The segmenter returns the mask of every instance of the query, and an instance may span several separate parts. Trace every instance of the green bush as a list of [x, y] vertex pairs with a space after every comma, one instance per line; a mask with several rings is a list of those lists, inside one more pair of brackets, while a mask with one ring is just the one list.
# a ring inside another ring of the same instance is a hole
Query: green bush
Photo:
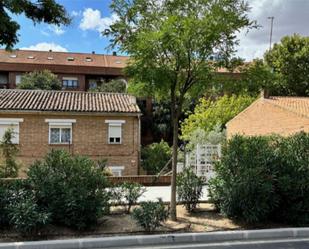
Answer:
[[142, 167], [150, 174], [156, 174], [160, 172], [161, 170], [171, 158], [171, 149], [168, 144], [168, 143], [161, 140], [161, 142], [159, 143], [154, 143], [142, 148], [141, 156], [142, 160]]
[[280, 200], [277, 208], [273, 215], [279, 221], [285, 221], [291, 224], [302, 225], [309, 225], [309, 133], [300, 133], [293, 136], [280, 139], [276, 146], [275, 152], [276, 156], [279, 160], [278, 168], [276, 168], [277, 173], [276, 182], [276, 192]]
[[305, 133], [300, 133], [287, 138], [277, 137], [247, 137], [237, 136], [233, 137], [223, 149], [223, 155], [220, 163], [215, 166], [217, 176], [209, 182], [209, 194], [211, 198], [220, 211], [230, 217], [242, 219], [248, 222], [257, 222], [267, 220], [286, 222], [290, 224], [309, 224], [309, 147], [309, 135]]
[[32, 192], [24, 189], [20, 189], [14, 193], [14, 200], [12, 200], [8, 208], [10, 213], [8, 215], [10, 224], [19, 232], [24, 235], [29, 235], [37, 233], [40, 229], [49, 223], [50, 219], [50, 214], [40, 209], [38, 205]]
[[169, 212], [168, 211], [165, 207], [161, 199], [157, 202], [154, 202], [150, 201], [141, 203], [139, 208], [134, 209], [132, 214], [134, 219], [138, 222], [138, 224], [144, 228], [146, 232], [151, 232], [155, 230], [156, 228], [160, 226], [161, 222], [165, 221], [168, 217]]
[[118, 198], [122, 200], [121, 203], [126, 206], [126, 212], [129, 213], [130, 213], [131, 207], [137, 203], [138, 198], [140, 198], [146, 190], [143, 186], [137, 183], [131, 183], [125, 182], [119, 186], [119, 193]]
[[60, 224], [79, 229], [83, 229], [89, 226], [94, 225], [108, 208], [108, 195], [105, 189], [107, 185], [106, 177], [102, 174], [102, 170], [89, 158], [77, 156], [71, 156], [69, 153], [62, 150], [52, 150], [43, 161], [37, 161], [29, 168], [28, 177], [29, 184], [33, 190], [38, 201], [38, 205], [51, 215], [51, 222]]
[[36, 71], [24, 74], [21, 78], [21, 83], [17, 85], [19, 89], [33, 89], [52, 90], [61, 90], [62, 86], [62, 84], [58, 77], [50, 71], [48, 70], [44, 70], [42, 71]]
[[184, 205], [187, 211], [190, 212], [194, 211], [202, 194], [202, 190], [203, 182], [202, 178], [197, 176], [193, 171], [191, 168], [187, 168], [177, 176], [177, 192], [178, 200], [184, 202]]

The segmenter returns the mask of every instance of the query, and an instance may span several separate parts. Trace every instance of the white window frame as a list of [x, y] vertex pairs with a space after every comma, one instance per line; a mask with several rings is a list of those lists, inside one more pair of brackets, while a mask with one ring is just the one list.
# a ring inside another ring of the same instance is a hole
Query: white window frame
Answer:
[[122, 173], [124, 169], [124, 166], [110, 166], [108, 167], [113, 175], [114, 176], [119, 177], [117, 176], [121, 176], [123, 175]]
[[[19, 124], [25, 120], [22, 118], [14, 118], [16, 119], [9, 118], [0, 118], [0, 125], [6, 125], [17, 126], [15, 132], [17, 134], [15, 138], [15, 143], [13, 140], [12, 143], [15, 144], [19, 144], [20, 125]], [[3, 139], [1, 138], [0, 138], [1, 141]]]
[[[52, 145], [65, 145], [72, 144], [73, 142], [73, 129], [72, 124], [77, 122], [76, 121], [75, 119], [45, 119], [45, 123], [49, 123], [49, 130], [48, 139], [48, 143]], [[54, 128], [60, 129], [60, 141], [61, 139], [61, 133], [62, 129], [70, 129], [70, 142], [52, 142], [51, 139], [51, 129]]]
[[[108, 125], [108, 144], [116, 145], [118, 144], [122, 144], [122, 124], [126, 123], [125, 122], [125, 120], [105, 120], [105, 123], [109, 124]], [[112, 127], [120, 127], [120, 141], [118, 142], [110, 142], [111, 135], [110, 132], [110, 128]]]

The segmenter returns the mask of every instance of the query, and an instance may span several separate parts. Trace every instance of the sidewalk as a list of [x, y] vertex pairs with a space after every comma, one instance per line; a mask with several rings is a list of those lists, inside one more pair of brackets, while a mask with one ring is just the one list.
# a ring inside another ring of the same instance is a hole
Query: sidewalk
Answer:
[[[171, 187], [169, 186], [149, 186], [151, 187], [146, 187], [146, 191], [140, 199], [139, 197], [139, 201], [155, 201], [159, 198], [161, 198], [163, 202], [169, 202], [171, 197]], [[204, 186], [203, 189], [203, 194], [201, 200], [204, 201], [208, 200], [208, 191], [206, 186]]]

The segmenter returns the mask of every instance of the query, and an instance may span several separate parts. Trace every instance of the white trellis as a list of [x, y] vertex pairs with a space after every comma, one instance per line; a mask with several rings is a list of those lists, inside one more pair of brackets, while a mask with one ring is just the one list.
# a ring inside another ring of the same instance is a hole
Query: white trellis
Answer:
[[[198, 176], [200, 176], [204, 177], [206, 181], [207, 181], [213, 177], [215, 173], [214, 170], [214, 163], [219, 160], [220, 160], [221, 156], [221, 146], [220, 144], [216, 145], [210, 144], [198, 144], [195, 150], [186, 154], [186, 167], [191, 167]], [[178, 172], [181, 172], [183, 168], [183, 164], [179, 164], [178, 167]]]

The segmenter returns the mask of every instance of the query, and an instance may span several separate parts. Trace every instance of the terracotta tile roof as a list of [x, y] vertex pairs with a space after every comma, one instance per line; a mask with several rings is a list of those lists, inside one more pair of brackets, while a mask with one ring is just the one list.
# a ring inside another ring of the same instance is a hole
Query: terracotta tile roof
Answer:
[[0, 49], [0, 63], [10, 63], [33, 64], [61, 65], [76, 66], [90, 66], [94, 67], [115, 68], [124, 68], [129, 58], [128, 56], [118, 56], [98, 54], [86, 53], [57, 52], [40, 51], [22, 50], [15, 50], [11, 52], [7, 51], [3, 49]]
[[137, 106], [135, 97], [127, 94], [109, 93], [99, 93], [70, 91], [54, 91], [32, 90], [15, 90], [0, 89], [0, 112], [5, 110], [20, 111], [42, 111], [65, 112], [89, 112], [104, 113], [108, 112], [127, 113], [139, 113], [140, 111], [139, 107]]
[[282, 108], [289, 111], [305, 116], [309, 118], [309, 97], [284, 97], [270, 96], [270, 97], [263, 100], [267, 101], [267, 102]]

